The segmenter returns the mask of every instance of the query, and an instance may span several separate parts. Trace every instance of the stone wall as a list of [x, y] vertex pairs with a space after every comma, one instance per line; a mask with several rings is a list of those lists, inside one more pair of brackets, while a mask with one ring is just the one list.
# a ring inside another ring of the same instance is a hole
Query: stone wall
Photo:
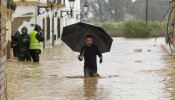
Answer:
[[7, 78], [6, 73], [6, 4], [7, 0], [0, 0], [0, 9], [1, 7], [0, 12], [0, 24], [1, 22], [0, 27], [0, 100], [7, 100], [7, 85], [6, 81], [7, 83], [6, 78], [7, 80], [6, 76]]

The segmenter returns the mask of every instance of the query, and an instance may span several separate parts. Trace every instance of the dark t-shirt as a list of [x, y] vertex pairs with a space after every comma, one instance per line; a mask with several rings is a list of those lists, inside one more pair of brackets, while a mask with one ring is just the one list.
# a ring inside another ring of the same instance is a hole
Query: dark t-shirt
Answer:
[[99, 51], [96, 45], [92, 45], [91, 47], [86, 46], [82, 47], [80, 54], [80, 55], [84, 55], [85, 62], [84, 63], [84, 67], [90, 70], [96, 71], [97, 69], [97, 55], [100, 57], [102, 57], [102, 55]]
[[20, 35], [19, 46], [20, 44], [19, 48], [21, 49], [24, 48], [22, 49], [27, 49], [27, 51], [30, 47], [30, 36], [27, 34], [22, 34]]

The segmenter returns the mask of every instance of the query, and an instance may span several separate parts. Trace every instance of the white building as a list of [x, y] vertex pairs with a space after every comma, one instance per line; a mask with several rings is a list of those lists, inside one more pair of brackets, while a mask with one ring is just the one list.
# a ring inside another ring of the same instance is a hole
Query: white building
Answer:
[[[55, 3], [52, 11], [48, 5], [49, 4], [47, 0], [13, 0], [16, 4], [17, 2], [17, 8], [13, 15], [12, 28], [12, 33], [14, 33], [17, 31], [21, 31], [21, 28], [25, 26], [28, 28], [29, 32], [30, 32], [34, 29], [34, 25], [37, 24], [39, 24], [42, 28], [45, 35], [45, 43], [43, 43], [43, 47], [50, 47], [61, 43], [61, 36], [64, 25], [65, 26], [78, 22], [79, 20], [76, 19], [76, 12], [79, 12], [80, 10], [80, 0], [75, 0], [73, 12], [73, 16], [71, 17], [65, 16], [68, 13], [64, 12], [62, 15], [65, 17], [61, 17], [61, 10], [62, 11], [70, 11], [69, 2], [68, 0], [55, 0]], [[42, 8], [38, 9], [38, 5], [39, 6], [49, 7], [48, 9], [49, 11], [47, 12], [45, 8]], [[42, 13], [43, 14], [38, 14], [38, 13]]]

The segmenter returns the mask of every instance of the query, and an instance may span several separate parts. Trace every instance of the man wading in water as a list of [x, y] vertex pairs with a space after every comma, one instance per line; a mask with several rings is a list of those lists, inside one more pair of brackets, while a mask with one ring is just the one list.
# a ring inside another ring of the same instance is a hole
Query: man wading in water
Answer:
[[103, 59], [102, 61], [102, 55], [99, 51], [96, 45], [93, 44], [93, 36], [89, 35], [88, 34], [85, 38], [85, 43], [86, 45], [82, 47], [80, 54], [78, 57], [79, 60], [82, 61], [84, 57], [85, 62], [84, 63], [84, 76], [85, 78], [92, 77], [100, 77], [97, 73], [97, 54], [100, 59], [100, 63], [102, 63]]

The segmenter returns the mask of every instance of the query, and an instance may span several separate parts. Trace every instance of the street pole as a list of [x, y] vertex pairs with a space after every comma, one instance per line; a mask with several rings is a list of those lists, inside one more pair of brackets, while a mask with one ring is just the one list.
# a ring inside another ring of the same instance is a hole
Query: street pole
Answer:
[[147, 25], [148, 21], [148, 0], [146, 0], [146, 19], [145, 20]]

